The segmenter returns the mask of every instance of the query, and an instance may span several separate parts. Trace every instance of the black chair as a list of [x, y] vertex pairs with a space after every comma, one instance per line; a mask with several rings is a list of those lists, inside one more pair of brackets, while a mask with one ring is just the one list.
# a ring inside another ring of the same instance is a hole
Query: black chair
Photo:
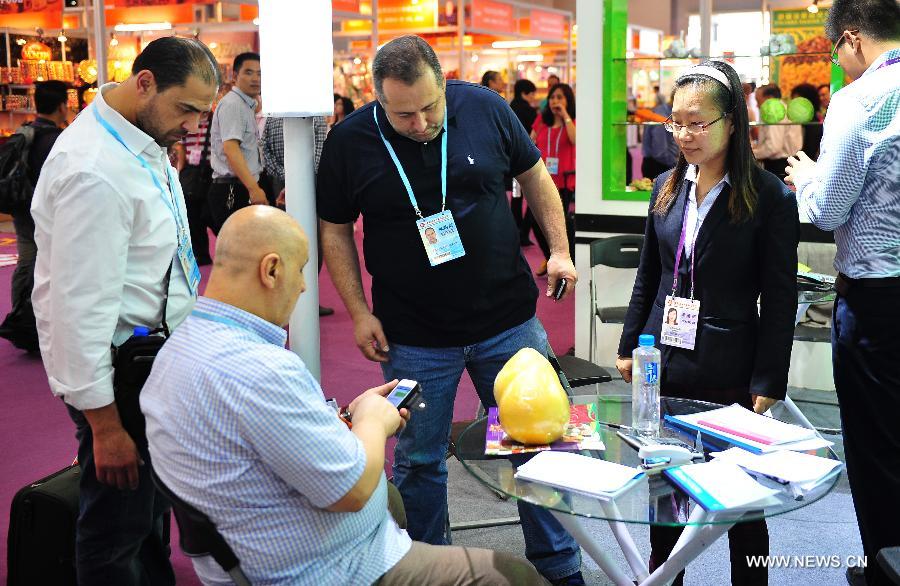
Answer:
[[590, 245], [590, 320], [589, 347], [588, 355], [591, 361], [595, 360], [596, 336], [596, 320], [605, 323], [623, 323], [628, 308], [623, 306], [599, 307], [597, 301], [597, 288], [594, 278], [595, 267], [604, 266], [620, 269], [635, 269], [639, 266], [640, 256], [644, 241], [643, 235], [621, 235], [594, 240]]
[[900, 546], [882, 548], [877, 554], [877, 561], [881, 568], [894, 584], [900, 585]]
[[210, 555], [229, 575], [236, 586], [250, 586], [250, 582], [240, 567], [238, 558], [222, 536], [208, 516], [182, 500], [163, 483], [152, 469], [151, 476], [155, 486], [172, 504], [173, 512], [179, 528], [180, 537], [179, 544], [183, 552], [190, 557], [200, 557]]

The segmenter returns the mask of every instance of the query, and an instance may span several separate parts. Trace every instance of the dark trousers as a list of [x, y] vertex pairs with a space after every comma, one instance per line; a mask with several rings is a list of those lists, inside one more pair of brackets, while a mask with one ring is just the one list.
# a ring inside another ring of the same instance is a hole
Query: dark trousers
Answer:
[[868, 586], [879, 586], [892, 584], [878, 565], [875, 555], [884, 547], [900, 545], [900, 514], [895, 497], [900, 491], [900, 430], [896, 417], [900, 410], [900, 343], [896, 340], [900, 326], [900, 287], [884, 288], [868, 288], [852, 285], [834, 301], [832, 339], [834, 378], [840, 409], [847, 471], [864, 550], [868, 563], [865, 573]]
[[669, 165], [662, 163], [653, 157], [645, 156], [644, 157], [641, 164], [641, 170], [643, 178], [653, 179], [655, 180], [659, 175], [672, 168], [675, 165]]
[[165, 517], [169, 515], [170, 503], [154, 488], [150, 473], [150, 456], [146, 447], [139, 450], [144, 463], [139, 470], [139, 485], [137, 490], [122, 490], [100, 483], [97, 479], [94, 464], [92, 431], [84, 415], [68, 405], [69, 415], [76, 424], [76, 437], [79, 443], [78, 458], [81, 467], [80, 490], [80, 508], [76, 532], [76, 559], [78, 586], [166, 586], [175, 584], [174, 572], [169, 560], [169, 548]]
[[210, 227], [217, 236], [225, 221], [236, 211], [250, 205], [249, 193], [245, 186], [237, 180], [227, 183], [219, 183], [213, 182], [210, 186], [207, 196], [210, 215]]
[[209, 244], [207, 229], [210, 224], [210, 215], [207, 197], [210, 184], [209, 168], [201, 165], [186, 165], [179, 177], [184, 195], [192, 246], [197, 262], [201, 265], [210, 263]]
[[[569, 212], [569, 208], [573, 199], [574, 192], [567, 189], [561, 189], [559, 191], [563, 209], [570, 255], [574, 262], [574, 240], [575, 232], [574, 219]], [[545, 236], [529, 208], [523, 221], [529, 223], [534, 233], [536, 240], [546, 259], [550, 258], [550, 248]]]
[[37, 248], [34, 239], [35, 226], [29, 210], [13, 213], [13, 222], [16, 233], [18, 260], [11, 279], [11, 310], [0, 326], [0, 335], [9, 340], [18, 348], [26, 350], [37, 351], [39, 345], [31, 296], [34, 284], [34, 272]]
[[[750, 567], [747, 561], [748, 556], [766, 556], [769, 551], [769, 537], [765, 520], [736, 523], [728, 532], [731, 570], [731, 585], [736, 586], [763, 586], [768, 584], [768, 570], [764, 567]], [[747, 408], [752, 409], [752, 400], [748, 389], [697, 389], [687, 385], [672, 384], [664, 382], [661, 391], [664, 396], [693, 399], [728, 405], [736, 402]], [[650, 526], [651, 555], [650, 566], [651, 571], [663, 563], [669, 556], [682, 532], [682, 528], [674, 527]], [[683, 570], [674, 581], [672, 586], [682, 586], [684, 575]]]

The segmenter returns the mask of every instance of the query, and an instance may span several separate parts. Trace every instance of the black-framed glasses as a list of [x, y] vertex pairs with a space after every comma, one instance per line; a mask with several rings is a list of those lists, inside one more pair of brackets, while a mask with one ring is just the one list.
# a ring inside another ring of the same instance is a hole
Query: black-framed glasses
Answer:
[[835, 65], [840, 66], [839, 60], [837, 56], [837, 52], [840, 46], [845, 40], [847, 34], [854, 33], [859, 33], [858, 29], [844, 31], [841, 36], [835, 44], [831, 53], [830, 58], [831, 63]]
[[692, 123], [685, 125], [681, 125], [674, 122], [671, 118], [667, 118], [663, 125], [668, 132], [675, 134], [679, 132], [683, 129], [687, 130], [689, 134], [695, 135], [705, 133], [710, 126], [724, 119], [727, 115], [727, 113], [722, 113], [720, 117], [705, 123]]

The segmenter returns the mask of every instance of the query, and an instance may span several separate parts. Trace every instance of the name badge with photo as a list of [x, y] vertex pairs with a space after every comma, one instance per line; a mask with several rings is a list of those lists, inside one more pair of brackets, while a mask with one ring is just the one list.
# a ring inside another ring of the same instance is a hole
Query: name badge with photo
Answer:
[[182, 231], [179, 235], [179, 240], [177, 250], [177, 255], [185, 275], [187, 279], [190, 290], [193, 296], [197, 296], [201, 279], [199, 267], [195, 259], [190, 240], [186, 231]]
[[559, 172], [559, 157], [547, 157], [546, 160], [545, 165], [549, 174], [553, 175], [557, 175]]
[[431, 266], [435, 266], [465, 256], [465, 251], [453, 217], [451, 211], [447, 210], [424, 218], [417, 221], [417, 227], [430, 262]]
[[676, 297], [671, 295], [666, 297], [663, 315], [663, 321], [660, 339], [661, 344], [690, 350], [694, 350], [699, 314], [700, 304], [699, 300]]

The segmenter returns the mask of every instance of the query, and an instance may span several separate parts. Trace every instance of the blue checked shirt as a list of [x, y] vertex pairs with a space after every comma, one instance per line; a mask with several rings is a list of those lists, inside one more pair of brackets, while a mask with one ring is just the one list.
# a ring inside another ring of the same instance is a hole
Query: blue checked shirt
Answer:
[[370, 585], [408, 553], [412, 539], [396, 525], [387, 508], [387, 488], [385, 476], [363, 509], [350, 514], [325, 511], [355, 486], [367, 462], [363, 446], [325, 403], [320, 387], [297, 355], [285, 349], [286, 331], [236, 307], [200, 297], [193, 312], [166, 343], [141, 394], [141, 406], [147, 420], [147, 433], [153, 466], [159, 477], [179, 496], [209, 516], [235, 552], [252, 584]]
[[837, 252], [834, 268], [852, 278], [900, 276], [900, 63], [881, 67], [887, 60], [900, 57], [900, 48], [882, 54], [858, 80], [833, 95], [826, 117], [820, 156], [813, 172], [802, 174], [795, 179], [799, 206], [813, 223], [822, 230], [834, 230]]

